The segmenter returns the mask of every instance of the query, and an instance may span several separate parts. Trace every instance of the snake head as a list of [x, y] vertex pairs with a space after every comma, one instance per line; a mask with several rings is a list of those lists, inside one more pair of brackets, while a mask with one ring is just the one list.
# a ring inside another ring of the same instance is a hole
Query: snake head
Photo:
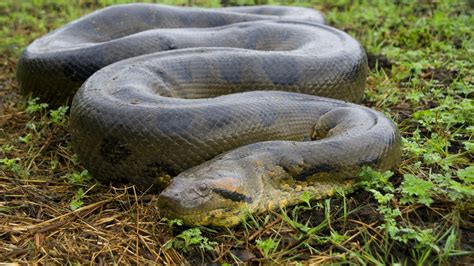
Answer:
[[220, 169], [221, 170], [212, 170], [202, 175], [183, 173], [174, 178], [169, 186], [160, 194], [158, 203], [162, 216], [170, 218], [180, 218], [185, 224], [192, 225], [208, 225], [229, 226], [238, 223], [242, 214], [242, 210], [245, 209], [246, 204], [250, 204], [254, 201], [251, 196], [245, 194], [239, 174], [239, 171], [228, 171]]

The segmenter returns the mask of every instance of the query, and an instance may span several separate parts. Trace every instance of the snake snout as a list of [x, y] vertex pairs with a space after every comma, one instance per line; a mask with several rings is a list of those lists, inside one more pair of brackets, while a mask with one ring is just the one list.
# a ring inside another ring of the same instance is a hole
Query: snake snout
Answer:
[[167, 193], [164, 191], [159, 195], [158, 206], [160, 210], [164, 212], [168, 212], [177, 209], [179, 209], [180, 204], [179, 199], [179, 195], [174, 193]]
[[185, 214], [189, 208], [190, 207], [185, 204], [185, 202], [181, 196], [181, 193], [174, 192], [169, 190], [165, 190], [159, 195], [158, 200], [158, 207], [162, 215], [166, 217], [172, 218], [176, 216], [179, 216], [179, 214]]
[[176, 177], [172, 182], [159, 196], [159, 207], [162, 211], [166, 212], [181, 213], [190, 213], [194, 211], [209, 200], [206, 192], [208, 188], [207, 184], [203, 182], [194, 182], [188, 179]]

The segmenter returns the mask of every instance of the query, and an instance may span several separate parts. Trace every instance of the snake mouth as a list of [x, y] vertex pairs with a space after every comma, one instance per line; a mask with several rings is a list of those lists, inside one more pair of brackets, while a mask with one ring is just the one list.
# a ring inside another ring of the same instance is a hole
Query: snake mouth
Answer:
[[180, 199], [178, 197], [172, 196], [162, 192], [159, 196], [158, 199], [158, 207], [160, 211], [161, 214], [164, 214], [164, 216], [170, 216], [169, 218], [179, 217], [186, 216], [195, 215], [199, 215], [196, 209], [197, 208], [190, 208], [184, 205]]
[[247, 204], [251, 204], [251, 198], [238, 193], [234, 193], [221, 189], [212, 188], [211, 186], [201, 182], [197, 183], [189, 182], [189, 180], [177, 178], [172, 184], [161, 193], [158, 198], [158, 206], [161, 216], [171, 219], [181, 219], [185, 225], [191, 225], [232, 226], [239, 223], [245, 214], [245, 209]]
[[[222, 208], [220, 207], [218, 202], [213, 199], [213, 196], [208, 187], [202, 190], [198, 188], [202, 186], [196, 186], [191, 182], [182, 182], [179, 178], [175, 178], [174, 182], [159, 195], [158, 200], [158, 206], [161, 212], [173, 216], [187, 216], [205, 214], [214, 209]], [[204, 182], [199, 185], [205, 184]]]
[[180, 219], [186, 225], [195, 226], [199, 225], [206, 226], [234, 226], [240, 222], [244, 213], [240, 208], [229, 208], [225, 207], [215, 208], [211, 210], [205, 210], [193, 208], [182, 208], [180, 204], [175, 199], [171, 199], [160, 195], [159, 197], [158, 206], [161, 217], [165, 217], [171, 219]]

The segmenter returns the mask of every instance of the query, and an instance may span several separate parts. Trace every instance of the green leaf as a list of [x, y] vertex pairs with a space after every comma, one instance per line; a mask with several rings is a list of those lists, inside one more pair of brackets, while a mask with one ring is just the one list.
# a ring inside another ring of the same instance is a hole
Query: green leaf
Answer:
[[51, 121], [52, 123], [57, 125], [65, 122], [66, 120], [66, 114], [69, 107], [67, 106], [62, 106], [58, 108], [58, 109], [50, 111], [50, 115]]
[[27, 106], [26, 111], [31, 114], [32, 113], [38, 112], [43, 110], [47, 108], [48, 106], [48, 104], [46, 103], [37, 103], [39, 100], [39, 98], [33, 98], [28, 101], [28, 105]]
[[464, 145], [467, 152], [468, 151], [469, 153], [473, 153], [474, 151], [474, 142], [468, 141], [463, 142]]
[[401, 186], [402, 197], [399, 201], [403, 204], [410, 203], [420, 203], [429, 206], [433, 201], [431, 197], [431, 192], [434, 186], [432, 182], [421, 179], [413, 175], [409, 174], [404, 174], [404, 180]]
[[182, 232], [174, 239], [168, 242], [164, 246], [168, 249], [173, 247], [182, 251], [186, 253], [189, 252], [189, 247], [198, 245], [201, 249], [209, 250], [213, 250], [217, 243], [211, 241], [206, 237], [201, 236], [201, 230], [198, 228], [192, 228]]
[[389, 171], [382, 173], [372, 169], [373, 168], [366, 166], [368, 167], [363, 167], [360, 173], [359, 172], [359, 177], [361, 177], [361, 181], [357, 184], [367, 189], [377, 189], [389, 192], [393, 191], [393, 187], [389, 180], [393, 175], [393, 172]]
[[78, 184], [86, 184], [90, 182], [93, 178], [89, 173], [87, 170], [83, 170], [81, 173], [75, 172], [66, 176], [67, 179], [69, 183]]
[[31, 133], [28, 133], [28, 134], [24, 136], [20, 136], [19, 138], [19, 142], [20, 141], [24, 143], [27, 144], [32, 140], [33, 136]]
[[81, 207], [82, 207], [83, 203], [82, 199], [85, 194], [82, 188], [78, 188], [80, 189], [78, 190], [73, 198], [70, 203], [70, 209], [73, 211]]
[[470, 184], [474, 182], [474, 166], [469, 166], [469, 167], [462, 169], [458, 170], [457, 173], [458, 177], [465, 182]]
[[304, 192], [300, 194], [299, 199], [304, 202], [309, 206], [307, 207], [311, 207], [310, 201], [311, 197], [309, 192], [308, 191], [304, 191]]
[[278, 248], [279, 244], [279, 241], [275, 241], [273, 238], [269, 238], [265, 240], [258, 239], [257, 241], [256, 239], [256, 245], [262, 252], [265, 258], [267, 258], [270, 254], [270, 252], [274, 251]]

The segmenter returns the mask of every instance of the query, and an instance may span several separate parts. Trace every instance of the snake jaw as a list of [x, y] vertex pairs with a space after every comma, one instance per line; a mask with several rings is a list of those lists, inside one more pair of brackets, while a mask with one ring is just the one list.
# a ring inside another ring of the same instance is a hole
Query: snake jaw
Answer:
[[185, 224], [192, 225], [202, 225], [231, 226], [239, 223], [245, 215], [245, 210], [253, 205], [258, 201], [253, 194], [249, 194], [248, 190], [242, 180], [248, 175], [247, 169], [236, 167], [231, 172], [227, 161], [214, 160], [211, 164], [194, 168], [180, 174], [172, 179], [171, 184], [160, 194], [158, 202], [161, 215], [170, 218], [180, 218]]
[[[162, 215], [171, 218], [181, 218], [185, 224], [210, 224], [223, 223], [231, 216], [235, 216], [237, 210], [241, 209], [241, 205], [250, 201], [249, 198], [230, 189], [228, 184], [224, 187], [218, 187], [221, 180], [203, 179], [196, 179], [191, 176], [181, 175], [174, 178], [169, 186], [159, 195], [158, 206]], [[209, 220], [211, 214], [217, 220]]]
[[205, 181], [194, 181], [189, 182], [183, 178], [175, 177], [172, 182], [159, 196], [161, 203], [169, 208], [175, 209], [176, 212], [180, 212], [176, 210], [180, 210], [183, 212], [187, 212], [186, 210], [191, 210], [203, 204], [208, 201], [210, 197], [209, 192], [209, 187]]

